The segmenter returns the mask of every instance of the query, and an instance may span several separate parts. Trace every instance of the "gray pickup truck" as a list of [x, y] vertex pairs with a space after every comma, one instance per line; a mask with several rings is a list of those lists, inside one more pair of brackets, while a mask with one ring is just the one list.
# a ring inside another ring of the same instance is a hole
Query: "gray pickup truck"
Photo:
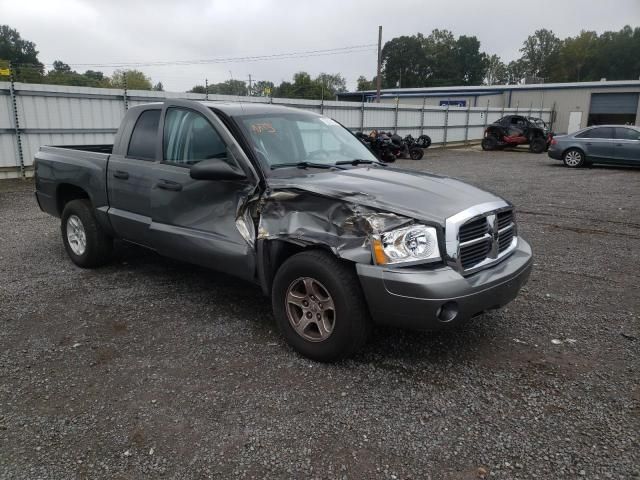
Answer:
[[42, 147], [35, 157], [36, 198], [42, 211], [61, 218], [61, 233], [68, 256], [80, 267], [96, 267], [108, 261], [115, 238], [156, 250], [159, 254], [200, 265], [256, 283], [271, 297], [275, 320], [289, 344], [306, 357], [329, 362], [352, 354], [365, 344], [372, 323], [427, 330], [451, 326], [512, 301], [529, 276], [532, 260], [531, 248], [518, 234], [513, 206], [500, 197], [451, 178], [388, 167], [380, 162], [351, 132], [330, 118], [296, 109], [270, 105], [238, 103], [231, 104], [170, 100], [129, 108], [112, 145]]

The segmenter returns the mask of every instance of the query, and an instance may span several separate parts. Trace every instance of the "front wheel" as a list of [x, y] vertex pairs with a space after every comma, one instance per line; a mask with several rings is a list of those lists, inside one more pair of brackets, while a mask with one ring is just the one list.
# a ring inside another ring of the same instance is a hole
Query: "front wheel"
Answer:
[[363, 347], [367, 340], [369, 329], [369, 319], [366, 305], [357, 276], [352, 266], [341, 262], [330, 253], [322, 251], [307, 251], [295, 255], [286, 260], [276, 273], [272, 291], [272, 305], [276, 322], [287, 342], [297, 351], [307, 357], [318, 361], [329, 362], [350, 356]]
[[586, 162], [584, 153], [578, 149], [574, 148], [566, 151], [563, 157], [563, 162], [567, 167], [572, 168], [579, 168], [585, 165]]
[[113, 245], [113, 240], [104, 232], [94, 216], [93, 209], [89, 200], [84, 199], [72, 200], [65, 205], [61, 218], [61, 231], [64, 245], [68, 255], [75, 264], [84, 268], [93, 268], [104, 264], [109, 260]]
[[498, 144], [498, 139], [493, 135], [489, 135], [482, 139], [481, 146], [483, 150], [487, 151], [491, 151], [496, 149]]

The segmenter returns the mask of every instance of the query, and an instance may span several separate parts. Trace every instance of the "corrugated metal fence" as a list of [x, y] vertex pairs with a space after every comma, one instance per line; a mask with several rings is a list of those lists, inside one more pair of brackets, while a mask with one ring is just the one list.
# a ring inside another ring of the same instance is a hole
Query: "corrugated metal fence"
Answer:
[[[88, 144], [111, 143], [126, 109], [131, 106], [171, 98], [182, 98], [198, 100], [273, 103], [306, 109], [329, 116], [354, 131], [368, 132], [373, 129], [397, 132], [400, 136], [428, 134], [435, 144], [467, 143], [480, 140], [486, 125], [517, 109], [497, 108], [488, 105], [481, 107], [445, 107], [384, 104], [254, 97], [243, 97], [170, 92], [143, 91], [0, 82], [0, 179], [29, 176], [34, 155], [41, 145]], [[551, 109], [520, 109], [519, 113], [539, 117], [546, 121], [551, 120]]]

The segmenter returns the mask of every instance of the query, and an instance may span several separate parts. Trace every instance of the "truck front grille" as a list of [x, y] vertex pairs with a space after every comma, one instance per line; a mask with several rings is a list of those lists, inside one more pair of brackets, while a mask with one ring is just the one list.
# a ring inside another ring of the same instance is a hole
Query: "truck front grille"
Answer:
[[503, 208], [497, 211], [490, 211], [483, 214], [477, 215], [458, 226], [457, 237], [458, 246], [456, 260], [458, 267], [466, 275], [496, 263], [500, 261], [515, 248], [516, 230], [515, 218], [513, 210], [509, 208]]

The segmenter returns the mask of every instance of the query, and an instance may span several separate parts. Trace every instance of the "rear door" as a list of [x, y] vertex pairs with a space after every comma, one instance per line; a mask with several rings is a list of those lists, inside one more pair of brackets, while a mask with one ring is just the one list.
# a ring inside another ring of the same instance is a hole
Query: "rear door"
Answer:
[[142, 110], [132, 126], [131, 133], [124, 131], [123, 138], [129, 138], [128, 144], [123, 147], [121, 152], [111, 156], [108, 163], [107, 174], [107, 180], [109, 196], [109, 215], [112, 226], [116, 232], [121, 238], [146, 246], [150, 246], [149, 227], [151, 223], [151, 211], [150, 194], [152, 177], [156, 158], [156, 147], [161, 110], [159, 107], [151, 109]]
[[579, 139], [581, 146], [589, 158], [604, 162], [608, 162], [613, 160], [614, 147], [613, 131], [613, 127], [595, 127], [576, 135], [575, 139]]
[[614, 127], [615, 133], [614, 153], [613, 155], [615, 160], [618, 161], [640, 164], [640, 131], [631, 128], [623, 127]]
[[163, 116], [162, 161], [155, 167], [151, 189], [151, 204], [153, 247], [162, 254], [248, 279], [253, 279], [255, 272], [255, 254], [253, 244], [255, 230], [251, 219], [244, 215], [242, 208], [255, 188], [255, 180], [195, 180], [190, 177], [190, 167], [205, 159], [214, 159], [232, 164], [245, 171], [249, 168], [245, 158], [241, 158], [241, 150], [221, 121], [210, 111], [199, 111], [178, 105], [168, 105]]

